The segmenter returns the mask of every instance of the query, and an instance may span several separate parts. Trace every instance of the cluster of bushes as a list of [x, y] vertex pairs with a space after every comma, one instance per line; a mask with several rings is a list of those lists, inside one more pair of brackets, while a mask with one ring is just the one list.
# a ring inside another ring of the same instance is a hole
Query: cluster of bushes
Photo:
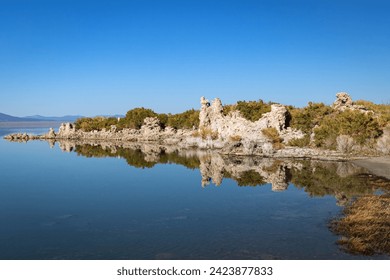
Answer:
[[353, 139], [357, 144], [362, 145], [367, 144], [374, 139], [378, 138], [383, 132], [376, 118], [374, 118], [372, 113], [365, 114], [359, 111], [347, 110], [343, 112], [338, 112], [324, 117], [320, 125], [314, 129], [315, 137], [314, 141], [316, 146], [334, 149], [336, 148], [337, 141], [337, 137], [341, 135], [347, 135]]
[[75, 125], [76, 129], [80, 129], [86, 132], [95, 130], [110, 129], [112, 124], [116, 126], [118, 131], [125, 128], [136, 129], [140, 129], [143, 124], [145, 118], [150, 117], [155, 117], [159, 119], [161, 127], [164, 128], [168, 126], [178, 129], [192, 129], [193, 127], [197, 128], [199, 125], [199, 111], [193, 109], [177, 114], [159, 114], [150, 109], [148, 109], [141, 107], [143, 108], [135, 108], [127, 112], [125, 117], [121, 119], [100, 117], [88, 118], [81, 118], [75, 121]]
[[110, 129], [111, 125], [117, 125], [118, 121], [117, 119], [112, 117], [108, 118], [104, 117], [94, 117], [92, 118], [80, 118], [75, 121], [75, 127], [76, 129], [80, 129], [84, 131], [89, 131], [106, 129]]
[[290, 124], [292, 128], [298, 129], [305, 133], [310, 133], [314, 127], [320, 125], [322, 120], [325, 116], [329, 115], [335, 111], [331, 107], [326, 105], [323, 103], [315, 103], [309, 102], [308, 106], [303, 108], [299, 108], [289, 107], [288, 109], [291, 117]]
[[[170, 114], [166, 115], [167, 117], [166, 125], [172, 127], [176, 129], [187, 129], [198, 128], [199, 126], [199, 111], [197, 110], [192, 109], [186, 111], [182, 113], [174, 114]], [[160, 121], [161, 123], [161, 118]]]
[[383, 127], [387, 126], [390, 122], [390, 104], [375, 104], [369, 101], [359, 100], [354, 103], [357, 105], [361, 105], [369, 110], [371, 110], [378, 114], [378, 122], [381, 127]]
[[[310, 145], [310, 135], [314, 132], [314, 140], [313, 144], [317, 147], [336, 149], [339, 145], [343, 146], [340, 139], [337, 138], [342, 135], [346, 135], [355, 143], [359, 145], [368, 145], [382, 134], [384, 126], [390, 122], [390, 106], [386, 105], [378, 105], [368, 102], [359, 102], [368, 109], [373, 109], [379, 115], [375, 116], [370, 112], [364, 112], [357, 110], [346, 110], [342, 112], [333, 109], [333, 108], [322, 103], [309, 103], [305, 108], [299, 108], [289, 107], [289, 111], [291, 116], [290, 125], [292, 128], [299, 129], [305, 133], [305, 137], [301, 139], [295, 139], [289, 142], [289, 145], [304, 147]], [[371, 107], [366, 105], [371, 103]]]
[[127, 128], [136, 129], [140, 129], [143, 124], [145, 118], [150, 117], [158, 117], [158, 114], [156, 113], [152, 110], [141, 107], [142, 108], [135, 108], [127, 112], [125, 117], [120, 119], [118, 123], [117, 124], [117, 128], [120, 129]]
[[237, 104], [233, 105], [226, 105], [223, 107], [223, 111], [224, 115], [228, 115], [231, 112], [235, 110], [239, 111], [244, 118], [253, 122], [259, 120], [263, 115], [263, 114], [271, 111], [271, 105], [274, 103], [268, 102], [270, 103], [266, 103], [261, 99], [257, 101], [238, 101]]

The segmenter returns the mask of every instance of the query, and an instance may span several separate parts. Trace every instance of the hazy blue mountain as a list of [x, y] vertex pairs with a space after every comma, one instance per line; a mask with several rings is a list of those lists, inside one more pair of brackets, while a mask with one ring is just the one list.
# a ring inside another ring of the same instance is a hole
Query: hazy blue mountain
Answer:
[[[59, 117], [51, 116], [46, 117], [48, 116], [35, 115], [23, 117], [17, 117], [1, 113], [0, 114], [0, 122], [25, 122], [32, 121], [30, 122], [37, 121], [45, 121], [66, 122], [74, 122], [79, 118], [81, 118], [85, 116], [75, 115], [68, 115]], [[123, 115], [102, 115], [105, 117], [113, 117], [117, 118], [119, 117], [121, 118], [125, 116]]]
[[0, 114], [0, 122], [16, 122], [33, 121], [38, 121], [32, 118], [25, 118], [17, 117], [1, 113]]
[[82, 117], [84, 116], [74, 115], [69, 115], [58, 117], [52, 116], [46, 117], [48, 116], [34, 115], [32, 116], [27, 116], [24, 118], [35, 119], [33, 120], [44, 121], [50, 121], [69, 122], [73, 122], [77, 119]]

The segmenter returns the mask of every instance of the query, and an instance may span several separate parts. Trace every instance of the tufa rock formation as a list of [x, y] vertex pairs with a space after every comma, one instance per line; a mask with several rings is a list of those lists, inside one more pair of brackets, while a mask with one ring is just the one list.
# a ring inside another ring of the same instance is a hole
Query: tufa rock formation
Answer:
[[206, 128], [219, 133], [218, 134], [219, 138], [226, 139], [233, 136], [240, 136], [246, 139], [257, 138], [265, 138], [261, 133], [262, 129], [273, 127], [279, 132], [281, 132], [285, 130], [287, 126], [287, 119], [288, 113], [284, 105], [275, 104], [271, 105], [271, 112], [264, 114], [262, 118], [255, 122], [252, 122], [242, 117], [238, 111], [235, 111], [224, 117], [223, 108], [221, 100], [217, 98], [210, 104], [208, 100], [201, 96], [201, 109], [199, 117], [200, 119], [200, 124], [199, 131]]
[[332, 105], [333, 109], [337, 110], [342, 112], [346, 110], [356, 110], [360, 111], [364, 113], [372, 112], [374, 111], [369, 110], [363, 106], [354, 104], [351, 97], [350, 97], [348, 93], [344, 92], [340, 92], [336, 94], [336, 99]]

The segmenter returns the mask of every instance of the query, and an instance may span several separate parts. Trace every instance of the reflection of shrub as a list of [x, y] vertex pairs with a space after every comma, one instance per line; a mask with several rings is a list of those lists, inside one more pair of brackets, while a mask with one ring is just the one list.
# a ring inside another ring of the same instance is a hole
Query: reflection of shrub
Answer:
[[248, 170], [250, 171], [245, 171], [241, 173], [239, 178], [232, 178], [237, 181], [239, 187], [240, 186], [253, 186], [264, 185], [267, 183], [261, 175], [257, 172], [253, 170]]
[[202, 138], [202, 139], [206, 139], [211, 138], [212, 140], [216, 140], [218, 137], [218, 133], [217, 131], [213, 131], [212, 129], [204, 127], [201, 127], [199, 133]]
[[390, 254], [390, 244], [389, 240], [390, 224], [390, 197], [386, 196], [378, 196], [371, 195], [360, 197], [344, 210], [344, 217], [333, 222], [331, 226], [332, 230], [336, 233], [345, 236], [338, 243], [350, 253], [369, 255], [376, 254]]
[[339, 171], [343, 163], [321, 162], [316, 163], [308, 161], [302, 161], [302, 168], [298, 169], [291, 169], [291, 173], [292, 177], [291, 182], [298, 188], [304, 188], [306, 192], [313, 196], [337, 195], [341, 193], [347, 197], [350, 197], [358, 195], [371, 193], [373, 190], [367, 187], [367, 179], [366, 177], [350, 175], [346, 174], [342, 176], [338, 175], [338, 169]]
[[78, 155], [82, 155], [88, 157], [121, 157], [125, 159], [129, 165], [138, 168], [151, 168], [158, 163], [173, 163], [182, 165], [188, 168], [193, 169], [198, 168], [200, 164], [200, 160], [196, 156], [190, 157], [185, 157], [181, 156], [177, 153], [166, 153], [162, 151], [156, 154], [156, 161], [148, 161], [144, 158], [148, 155], [144, 153], [139, 149], [131, 149], [127, 148], [117, 147], [113, 150], [109, 149], [103, 149], [102, 146], [94, 146], [87, 144], [85, 145], [77, 145], [75, 151]]
[[271, 128], [266, 128], [262, 130], [262, 133], [272, 142], [273, 146], [275, 149], [279, 149], [283, 148], [282, 140], [280, 136], [278, 131], [273, 127], [269, 127]]

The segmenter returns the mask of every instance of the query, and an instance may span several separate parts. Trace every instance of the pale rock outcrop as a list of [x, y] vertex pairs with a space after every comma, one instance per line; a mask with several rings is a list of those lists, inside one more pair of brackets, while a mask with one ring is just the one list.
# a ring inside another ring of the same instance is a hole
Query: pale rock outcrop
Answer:
[[348, 93], [344, 92], [340, 92], [336, 94], [336, 99], [332, 105], [333, 109], [337, 110], [342, 112], [346, 110], [357, 110], [363, 113], [364, 113], [373, 112], [370, 110], [361, 105], [357, 105], [353, 103], [352, 99]]
[[73, 137], [76, 131], [76, 130], [73, 124], [69, 123], [62, 123], [57, 134], [58, 137], [60, 138], [69, 139]]
[[46, 135], [47, 138], [50, 139], [54, 139], [56, 137], [56, 133], [55, 133], [53, 128], [50, 128], [48, 133]]
[[[217, 98], [211, 103], [203, 97], [201, 97], [201, 105], [200, 118], [199, 133], [206, 131], [217, 134], [218, 139], [226, 142], [230, 145], [233, 139], [237, 138], [241, 139], [243, 154], [254, 154], [257, 148], [261, 154], [265, 149], [268, 154], [272, 154], [271, 147], [268, 145], [262, 148], [265, 143], [269, 143], [269, 140], [263, 135], [262, 130], [268, 128], [274, 128], [279, 132], [280, 136], [288, 141], [295, 138], [301, 138], [304, 136], [302, 132], [294, 130], [287, 127], [288, 117], [288, 112], [285, 106], [278, 104], [271, 105], [271, 111], [263, 115], [262, 118], [254, 122], [244, 119], [238, 111], [234, 111], [225, 116], [223, 113], [223, 108], [221, 100]], [[227, 150], [233, 150], [233, 147], [227, 147]]]
[[160, 123], [159, 119], [155, 117], [148, 117], [144, 119], [144, 122], [140, 130], [140, 133], [145, 141], [155, 141], [160, 139], [160, 134], [161, 130]]
[[353, 108], [353, 104], [352, 99], [347, 92], [340, 92], [336, 94], [336, 99], [333, 104], [333, 108], [337, 110], [343, 111], [346, 109], [348, 109]]
[[353, 138], [347, 135], [340, 135], [336, 138], [337, 150], [343, 153], [348, 153], [352, 152], [353, 149], [356, 144]]
[[384, 155], [390, 155], [390, 126], [384, 129], [383, 134], [378, 140], [377, 143], [377, 147], [376, 147], [378, 152]]

